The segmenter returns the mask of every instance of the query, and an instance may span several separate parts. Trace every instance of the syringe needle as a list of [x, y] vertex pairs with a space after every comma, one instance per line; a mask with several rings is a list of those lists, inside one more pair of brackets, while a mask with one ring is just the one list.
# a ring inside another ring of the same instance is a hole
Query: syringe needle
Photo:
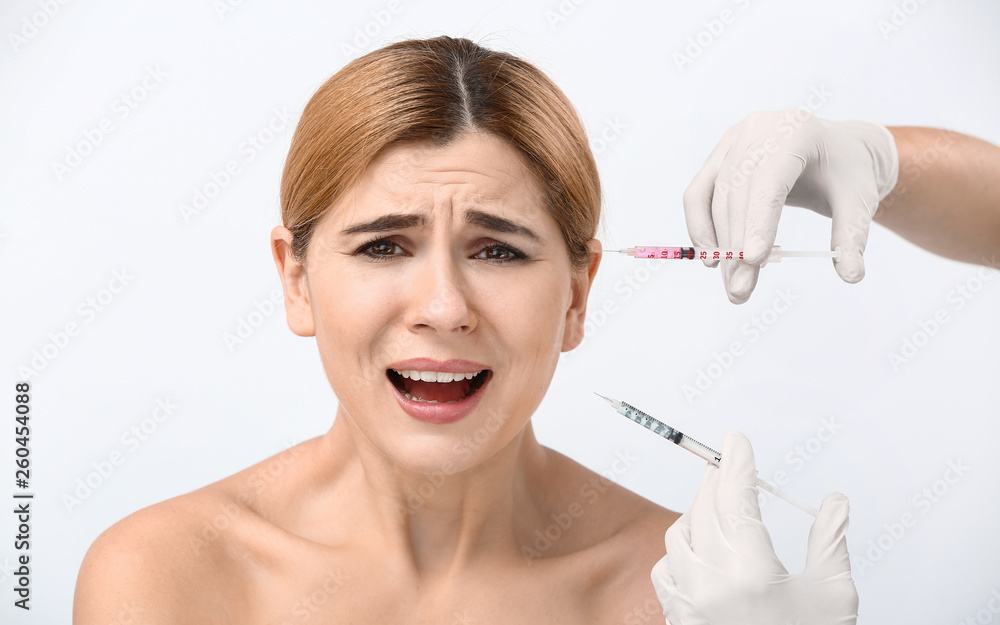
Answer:
[[[616, 411], [646, 428], [715, 465], [719, 467], [722, 457], [718, 452], [658, 420], [629, 404], [618, 400], [594, 393], [609, 403]], [[757, 486], [791, 504], [814, 517], [818, 517], [818, 511], [810, 506], [778, 489], [760, 478], [755, 476]]]
[[612, 406], [616, 411], [621, 407], [621, 402], [617, 400], [606, 397], [595, 392], [595, 395], [602, 398]]

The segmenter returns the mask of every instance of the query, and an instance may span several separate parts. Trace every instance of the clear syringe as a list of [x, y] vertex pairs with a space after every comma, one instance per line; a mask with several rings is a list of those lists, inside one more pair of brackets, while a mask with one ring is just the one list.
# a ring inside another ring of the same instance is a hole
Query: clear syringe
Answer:
[[[620, 414], [713, 464], [718, 467], [722, 459], [720, 453], [656, 419], [627, 403], [600, 395], [595, 393], [607, 402]], [[756, 476], [756, 484], [764, 490], [784, 500], [814, 517], [818, 517], [818, 511], [797, 499], [781, 491], [760, 478]]]
[[[617, 250], [600, 250], [606, 253], [616, 253], [625, 254], [640, 259], [732, 260], [744, 260], [743, 252], [738, 250], [698, 247], [683, 247], [638, 246]], [[780, 246], [774, 245], [770, 254], [761, 266], [771, 263], [777, 263], [786, 257], [832, 258], [837, 261], [840, 257], [839, 245], [834, 251], [783, 251]]]

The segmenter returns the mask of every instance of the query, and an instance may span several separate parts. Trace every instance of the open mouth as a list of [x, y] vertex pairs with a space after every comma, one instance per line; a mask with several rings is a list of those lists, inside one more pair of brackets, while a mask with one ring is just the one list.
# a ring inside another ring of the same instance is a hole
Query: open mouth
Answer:
[[477, 373], [448, 373], [428, 371], [402, 370], [387, 369], [387, 376], [396, 388], [409, 400], [428, 403], [453, 403], [465, 400], [477, 392], [485, 383], [491, 374], [489, 369], [482, 370]]

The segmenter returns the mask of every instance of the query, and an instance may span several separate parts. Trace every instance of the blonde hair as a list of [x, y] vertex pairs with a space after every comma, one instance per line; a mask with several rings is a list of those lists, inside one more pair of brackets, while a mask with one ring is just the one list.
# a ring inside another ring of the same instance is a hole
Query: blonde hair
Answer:
[[293, 234], [292, 253], [303, 261], [314, 226], [333, 204], [356, 183], [370, 163], [387, 147], [405, 141], [424, 141], [443, 146], [469, 131], [486, 132], [505, 140], [523, 156], [545, 192], [547, 209], [561, 228], [574, 267], [585, 266], [589, 260], [585, 243], [595, 236], [600, 216], [601, 192], [597, 168], [579, 117], [565, 94], [538, 68], [512, 55], [483, 48], [467, 39], [441, 37], [399, 42], [374, 51], [349, 63], [321, 86], [306, 105], [294, 135], [281, 181], [281, 206], [283, 223]]

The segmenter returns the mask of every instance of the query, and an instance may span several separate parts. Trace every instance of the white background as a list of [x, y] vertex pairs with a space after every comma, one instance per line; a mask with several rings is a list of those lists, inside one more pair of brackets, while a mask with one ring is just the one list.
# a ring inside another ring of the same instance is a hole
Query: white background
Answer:
[[[44, 368], [32, 376], [32, 612], [12, 608], [14, 516], [0, 514], [0, 620], [6, 623], [68, 623], [75, 576], [87, 547], [108, 525], [143, 507], [219, 479], [329, 428], [336, 407], [311, 339], [294, 337], [280, 311], [254, 315], [279, 285], [268, 249], [268, 231], [279, 222], [277, 185], [295, 121], [313, 91], [353, 55], [408, 36], [459, 35], [523, 56], [545, 70], [575, 103], [593, 140], [605, 192], [604, 239], [609, 246], [687, 244], [681, 193], [726, 128], [753, 110], [805, 106], [815, 89], [829, 93], [816, 115], [948, 128], [1000, 143], [1000, 6], [990, 1], [710, 2], [439, 2], [400, 0], [391, 16], [386, 2], [244, 2], [229, 12], [204, 2], [71, 2], [46, 19], [41, 2], [5, 2], [0, 15], [3, 96], [0, 100], [0, 277], [4, 423], [0, 428], [0, 497], [14, 501], [13, 385], [39, 352]], [[534, 422], [541, 441], [610, 476], [617, 453], [636, 459], [614, 479], [657, 503], [686, 511], [701, 480], [703, 463], [612, 413], [591, 391], [623, 398], [713, 446], [727, 429], [740, 429], [753, 441], [760, 475], [788, 474], [787, 490], [815, 504], [832, 489], [847, 493], [852, 503], [850, 538], [863, 623], [959, 623], [970, 617], [1000, 619], [987, 608], [993, 590], [1000, 590], [998, 407], [997, 315], [1000, 293], [996, 271], [940, 259], [875, 225], [866, 256], [868, 275], [859, 285], [843, 285], [826, 260], [792, 260], [765, 268], [751, 301], [739, 307], [727, 302], [718, 272], [690, 262], [650, 266], [626, 257], [605, 257], [591, 299], [588, 339], [564, 359]], [[801, 569], [810, 518], [779, 501], [763, 508], [779, 553], [791, 571]], [[787, 249], [823, 249], [829, 242], [829, 221], [806, 210], [787, 208], [777, 240]], [[186, 222], [179, 211], [232, 159], [241, 169], [199, 215]], [[114, 128], [61, 178], [53, 169], [106, 117]], [[242, 320], [257, 322], [251, 336], [231, 349], [223, 340]], [[900, 352], [905, 338], [922, 345], [895, 371], [887, 355]], [[63, 349], [48, 344], [72, 321], [80, 330]], [[931, 338], [919, 333], [940, 309], [949, 317]], [[129, 283], [107, 302], [114, 271], [125, 272]], [[269, 140], [251, 159], [243, 144], [252, 134]], [[177, 406], [166, 420], [152, 421], [157, 400]], [[950, 463], [970, 467], [954, 485], [944, 482]], [[784, 313], [773, 312], [780, 291], [798, 299]], [[96, 470], [116, 451], [123, 461], [104, 477]], [[127, 110], [119, 99], [134, 90], [141, 102]], [[978, 289], [959, 309], [956, 288]], [[87, 299], [102, 297], [102, 311], [86, 313]], [[703, 395], [684, 394], [702, 375]], [[937, 503], [925, 504], [924, 490], [938, 488]], [[756, 317], [768, 330], [756, 336], [749, 328]], [[699, 54], [680, 69], [675, 54]], [[913, 526], [889, 532], [909, 512]], [[147, 428], [146, 440], [131, 439], [131, 428]], [[736, 358], [726, 354], [735, 340], [744, 348]], [[726, 9], [730, 24], [713, 24]]]

